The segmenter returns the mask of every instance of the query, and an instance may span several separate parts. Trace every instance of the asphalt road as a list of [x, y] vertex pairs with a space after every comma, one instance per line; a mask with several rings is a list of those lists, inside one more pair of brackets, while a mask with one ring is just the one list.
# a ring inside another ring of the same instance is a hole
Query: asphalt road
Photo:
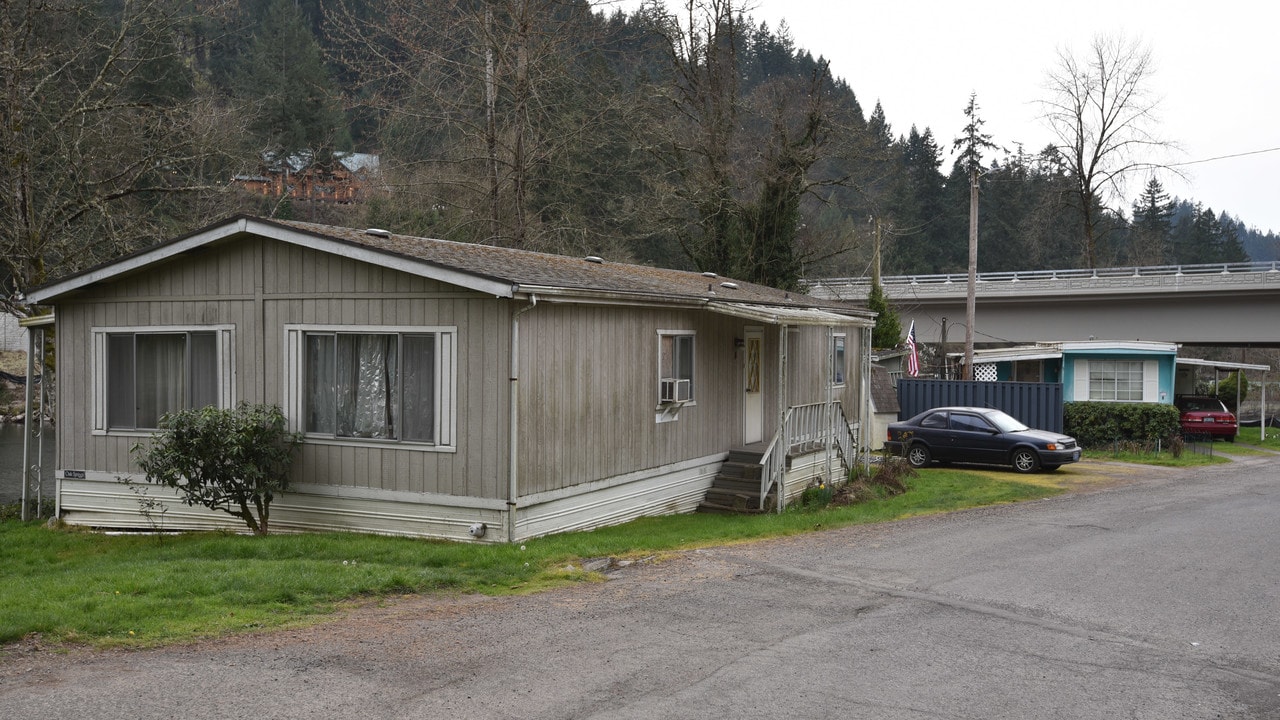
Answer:
[[593, 718], [866, 718], [870, 719], [1005, 718], [1280, 718], [1280, 457], [1267, 456], [1197, 471], [1166, 471], [1103, 491], [883, 525], [817, 533], [788, 540], [691, 552], [613, 572], [611, 580], [520, 598], [413, 599], [361, 611], [319, 627], [154, 651], [64, 654], [11, 650], [0, 662], [0, 718]]

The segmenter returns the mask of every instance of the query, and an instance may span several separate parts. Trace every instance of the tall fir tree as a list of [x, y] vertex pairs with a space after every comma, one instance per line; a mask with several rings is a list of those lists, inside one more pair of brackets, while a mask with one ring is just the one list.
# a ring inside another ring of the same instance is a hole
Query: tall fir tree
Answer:
[[305, 17], [293, 0], [271, 0], [257, 24], [234, 75], [233, 90], [237, 97], [252, 101], [257, 109], [250, 126], [262, 149], [281, 158], [301, 155], [322, 160], [335, 149], [345, 149], [349, 146], [337, 93], [331, 81], [319, 47]]
[[1148, 182], [1143, 193], [1132, 205], [1133, 221], [1131, 227], [1129, 246], [1129, 261], [1135, 265], [1156, 265], [1163, 264], [1168, 253], [1168, 247], [1174, 214], [1174, 205], [1158, 180], [1153, 176]]
[[872, 347], [877, 348], [892, 348], [897, 346], [902, 339], [903, 334], [901, 322], [896, 312], [890, 305], [881, 285], [877, 279], [873, 279], [867, 302], [868, 309], [877, 314], [875, 326], [872, 331]]

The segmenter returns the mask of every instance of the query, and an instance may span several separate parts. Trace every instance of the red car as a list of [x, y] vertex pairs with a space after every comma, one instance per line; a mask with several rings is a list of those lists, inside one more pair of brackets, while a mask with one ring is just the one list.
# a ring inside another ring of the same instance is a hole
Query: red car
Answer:
[[1180, 422], [1184, 436], [1195, 437], [1222, 438], [1234, 443], [1238, 430], [1237, 419], [1218, 398], [1210, 396], [1177, 396], [1174, 403], [1181, 413]]

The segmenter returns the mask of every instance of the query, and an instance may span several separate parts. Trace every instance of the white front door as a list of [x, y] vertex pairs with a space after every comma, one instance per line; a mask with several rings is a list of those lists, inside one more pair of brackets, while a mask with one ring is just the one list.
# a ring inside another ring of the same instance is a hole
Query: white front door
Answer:
[[743, 431], [743, 445], [763, 442], [764, 397], [763, 392], [763, 371], [764, 337], [762, 328], [747, 328], [745, 332], [744, 360]]

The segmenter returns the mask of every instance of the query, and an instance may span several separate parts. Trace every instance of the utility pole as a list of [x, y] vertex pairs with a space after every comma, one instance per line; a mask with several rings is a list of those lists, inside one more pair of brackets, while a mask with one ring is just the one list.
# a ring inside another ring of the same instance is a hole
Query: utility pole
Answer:
[[963, 379], [970, 382], [974, 379], [973, 365], [976, 293], [978, 208], [981, 153], [984, 149], [992, 149], [996, 147], [990, 140], [990, 136], [981, 132], [982, 120], [978, 115], [978, 108], [974, 92], [964, 112], [968, 122], [961, 137], [954, 140], [953, 147], [961, 152], [957, 163], [970, 171], [969, 245], [966, 308], [964, 361]]
[[971, 169], [970, 176], [971, 183], [970, 192], [969, 225], [968, 270], [966, 305], [965, 357], [963, 380], [970, 381], [974, 380], [973, 365], [975, 312], [976, 304], [976, 282], [978, 223], [978, 198], [979, 176], [978, 166], [974, 165]]
[[873, 283], [878, 285], [880, 283], [882, 270], [881, 265], [881, 223], [879, 218], [875, 218], [874, 223], [873, 248], [873, 265], [872, 269], [873, 277]]
[[947, 340], [948, 326], [947, 319], [944, 315], [941, 319], [941, 331], [938, 355], [942, 358], [943, 375], [943, 379], [949, 380], [952, 379], [947, 353]]

